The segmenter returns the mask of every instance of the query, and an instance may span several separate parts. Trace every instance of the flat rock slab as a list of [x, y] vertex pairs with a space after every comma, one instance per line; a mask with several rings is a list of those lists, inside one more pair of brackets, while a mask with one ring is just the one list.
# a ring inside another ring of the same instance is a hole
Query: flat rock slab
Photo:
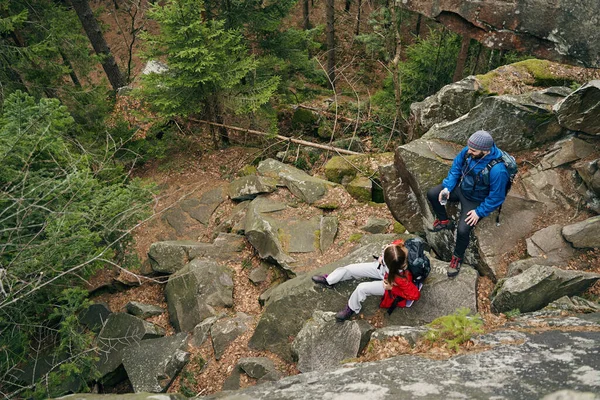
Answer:
[[595, 216], [575, 224], [569, 225], [563, 228], [562, 233], [566, 240], [572, 243], [573, 246], [579, 248], [589, 248], [600, 247], [600, 216]]
[[559, 225], [551, 225], [538, 231], [531, 237], [526, 240], [527, 246], [527, 252], [530, 257], [540, 257], [558, 261], [569, 259], [574, 253], [574, 249], [563, 238], [561, 233], [562, 227]]
[[334, 312], [323, 312], [318, 310], [313, 313], [312, 318], [306, 322], [295, 338], [292, 344], [292, 351], [298, 359], [297, 367], [300, 372], [307, 372], [335, 368], [344, 360], [356, 357], [360, 348], [361, 338], [361, 329], [356, 321], [346, 321], [342, 323], [337, 323]]
[[319, 242], [321, 252], [324, 252], [330, 248], [333, 244], [338, 231], [338, 227], [339, 223], [337, 217], [333, 216], [323, 216], [320, 221], [320, 231]]
[[249, 175], [237, 179], [231, 182], [228, 189], [229, 197], [235, 201], [251, 200], [261, 193], [270, 193], [276, 190], [277, 186], [277, 180], [267, 177], [253, 175]]
[[[234, 392], [217, 394], [205, 398], [210, 399], [232, 400], [241, 398], [271, 400], [326, 399], [358, 399], [363, 398], [382, 400], [417, 398], [436, 399], [462, 398], [481, 399], [537, 399], [560, 390], [570, 389], [585, 392], [599, 393], [600, 389], [598, 374], [600, 370], [600, 353], [597, 345], [600, 340], [600, 332], [570, 332], [548, 331], [536, 334], [517, 333], [522, 340], [510, 344], [501, 342], [501, 338], [490, 337], [487, 341], [493, 341], [500, 344], [490, 350], [453, 357], [447, 360], [436, 360], [415, 356], [400, 356], [376, 362], [353, 364], [335, 370], [310, 372], [285, 378], [277, 382], [260, 385]], [[417, 373], [400, 373], [404, 371], [420, 371]]]
[[155, 305], [141, 303], [135, 301], [131, 301], [126, 304], [125, 309], [129, 314], [139, 317], [143, 319], [153, 316], [164, 314], [165, 310]]
[[600, 125], [598, 122], [600, 119], [600, 80], [593, 80], [578, 89], [553, 108], [557, 112], [559, 124], [573, 131], [581, 131], [593, 135], [600, 135]]
[[294, 220], [280, 221], [280, 237], [282, 238], [284, 252], [292, 253], [306, 253], [313, 252], [319, 249], [319, 239], [317, 235], [320, 228], [321, 217], [318, 215], [306, 220]]
[[213, 213], [216, 209], [227, 197], [227, 190], [223, 187], [218, 187], [205, 193], [199, 198], [192, 198], [186, 199], [181, 202], [181, 209], [187, 213], [192, 218], [204, 225], [207, 225]]
[[166, 391], [178, 373], [189, 360], [190, 354], [186, 351], [187, 345], [187, 333], [180, 333], [173, 336], [147, 340], [128, 347], [123, 350], [123, 363], [128, 376], [135, 392], [153, 392], [157, 393]]
[[112, 313], [109, 307], [106, 303], [96, 303], [90, 305], [86, 310], [82, 311], [78, 317], [80, 323], [84, 325], [93, 332], [98, 333], [102, 329], [103, 325], [107, 320], [110, 314]]

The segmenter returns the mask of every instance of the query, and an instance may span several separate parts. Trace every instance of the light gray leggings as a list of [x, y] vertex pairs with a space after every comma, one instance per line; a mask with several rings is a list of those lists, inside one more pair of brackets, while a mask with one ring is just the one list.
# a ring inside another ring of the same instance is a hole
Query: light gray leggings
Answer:
[[376, 281], [364, 282], [360, 283], [349, 298], [348, 305], [356, 314], [361, 310], [361, 303], [365, 300], [367, 296], [373, 295], [382, 296], [385, 290], [382, 282], [387, 271], [386, 267], [382, 266], [378, 269], [379, 262], [375, 261], [374, 262], [360, 263], [352, 264], [335, 269], [327, 278], [327, 282], [332, 285], [342, 281], [353, 279], [368, 278], [377, 279]]

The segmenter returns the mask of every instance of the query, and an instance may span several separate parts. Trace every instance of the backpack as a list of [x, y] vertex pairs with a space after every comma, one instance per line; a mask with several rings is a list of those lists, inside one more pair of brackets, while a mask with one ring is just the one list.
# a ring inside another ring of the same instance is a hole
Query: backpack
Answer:
[[[497, 164], [504, 163], [505, 166], [509, 174], [509, 180], [506, 187], [505, 195], [507, 195], [511, 188], [514, 180], [518, 172], [518, 167], [515, 158], [506, 152], [499, 149], [501, 153], [501, 157], [492, 160], [484, 167], [480, 173], [485, 184], [489, 185], [489, 177], [491, 169]], [[502, 205], [500, 205], [496, 219], [496, 225], [499, 226], [500, 224], [500, 214], [502, 209]], [[469, 155], [465, 153], [465, 163]]]

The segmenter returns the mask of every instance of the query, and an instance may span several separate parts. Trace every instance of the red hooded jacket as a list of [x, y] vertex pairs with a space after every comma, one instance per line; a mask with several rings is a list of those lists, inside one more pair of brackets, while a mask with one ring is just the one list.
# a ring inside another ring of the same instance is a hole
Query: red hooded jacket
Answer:
[[[389, 308], [397, 296], [404, 299], [397, 303], [397, 307], [406, 307], [406, 300], [412, 300], [417, 301], [420, 297], [420, 292], [412, 280], [412, 274], [407, 269], [395, 277], [393, 286], [391, 290], [386, 290], [380, 304], [380, 308]], [[389, 275], [387, 273], [384, 278], [386, 281]]]

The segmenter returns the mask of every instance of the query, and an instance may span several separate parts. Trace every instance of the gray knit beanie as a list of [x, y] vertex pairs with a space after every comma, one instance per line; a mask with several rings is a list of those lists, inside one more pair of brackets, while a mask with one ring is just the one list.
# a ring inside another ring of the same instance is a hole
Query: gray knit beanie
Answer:
[[475, 150], [484, 151], [490, 151], [495, 142], [489, 132], [483, 130], [479, 130], [472, 134], [468, 140], [467, 145], [471, 148]]

